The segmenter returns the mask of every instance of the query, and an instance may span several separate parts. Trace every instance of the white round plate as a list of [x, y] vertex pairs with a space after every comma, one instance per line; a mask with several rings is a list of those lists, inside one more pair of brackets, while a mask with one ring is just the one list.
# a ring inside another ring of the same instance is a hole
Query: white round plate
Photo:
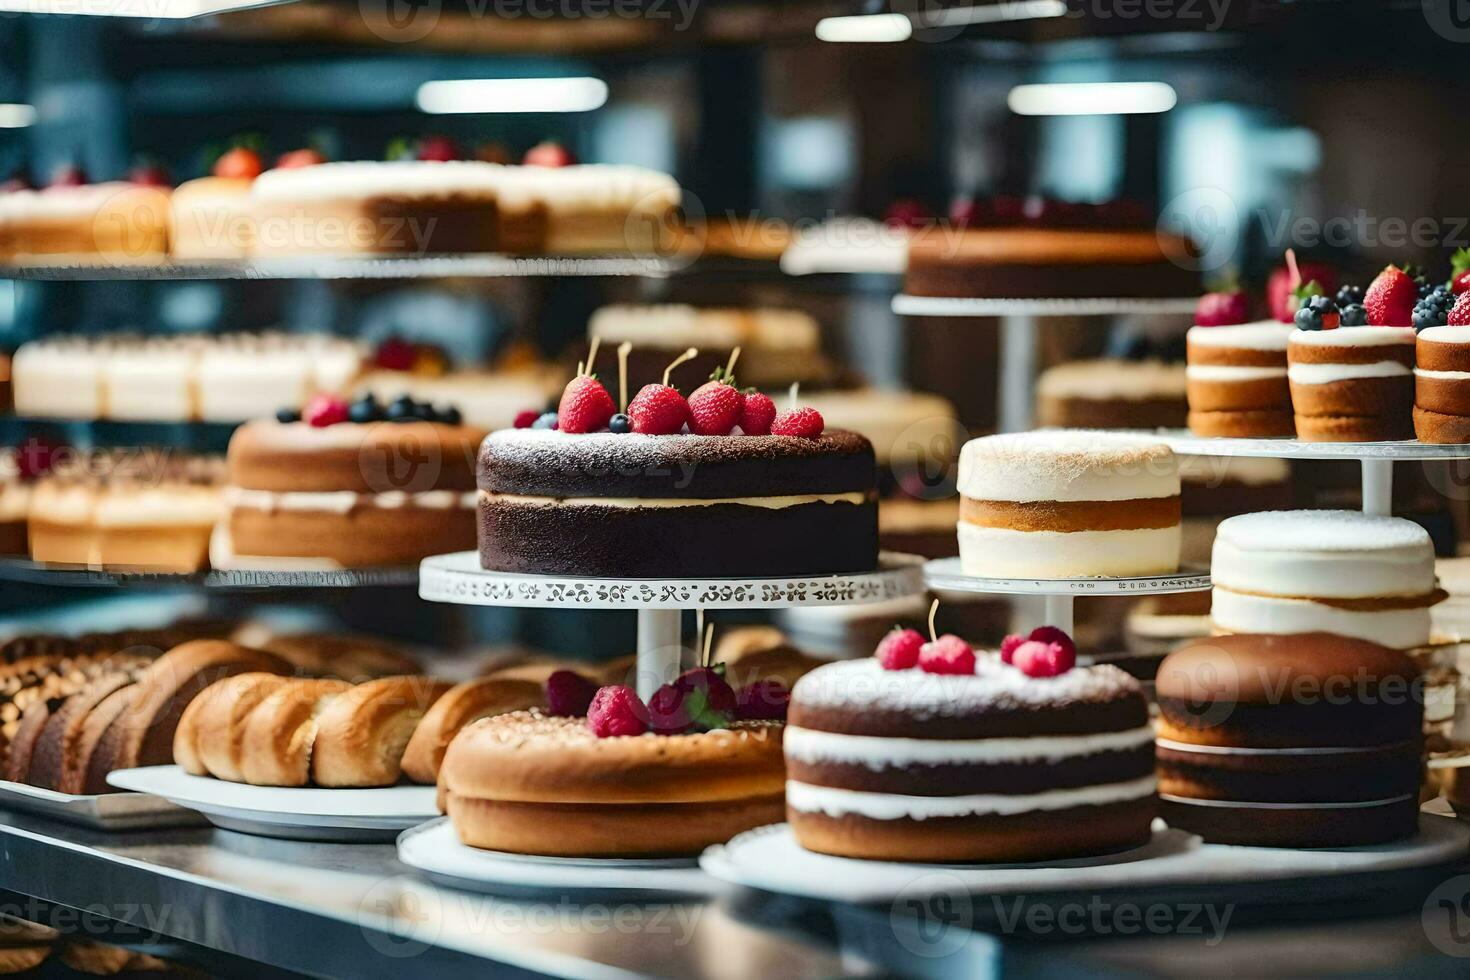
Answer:
[[708, 894], [717, 889], [715, 883], [698, 868], [696, 858], [653, 859], [611, 859], [565, 858], [515, 854], [477, 849], [461, 843], [448, 818], [442, 818], [401, 833], [398, 839], [398, 857], [403, 863], [424, 873], [437, 882], [452, 887], [495, 894], [543, 894], [548, 892], [595, 891], [648, 894]]
[[1197, 436], [1183, 430], [1163, 430], [1146, 434], [1156, 436], [1177, 453], [1201, 456], [1303, 459], [1375, 459], [1415, 461], [1470, 459], [1470, 444], [1443, 445], [1422, 443], [1414, 440], [1378, 442], [1312, 442], [1289, 438], [1256, 438], [1252, 439]]
[[922, 559], [915, 556], [881, 553], [878, 571], [792, 578], [724, 579], [652, 579], [644, 580], [522, 574], [482, 570], [477, 552], [462, 552], [425, 559], [421, 566], [419, 595], [426, 600], [469, 605], [601, 609], [775, 608], [874, 602], [923, 592]]
[[255, 786], [188, 774], [175, 764], [120, 770], [109, 773], [107, 782], [122, 789], [151, 794], [200, 813], [218, 827], [262, 836], [309, 840], [358, 841], [387, 840], [438, 815], [434, 786], [404, 785], [366, 789]]
[[1433, 866], [1464, 859], [1470, 846], [1470, 829], [1454, 819], [1421, 814], [1419, 835], [1402, 842], [1357, 848], [1303, 850], [1207, 845], [1194, 836], [1156, 823], [1153, 841], [1142, 848], [1091, 859], [1031, 865], [973, 865], [921, 864], [850, 859], [819, 854], [800, 848], [786, 823], [744, 832], [726, 844], [708, 849], [700, 859], [701, 868], [718, 880], [780, 893], [863, 904], [886, 903], [918, 891], [1021, 895], [1062, 891], [1243, 884], [1354, 874], [1377, 873]]
[[1207, 571], [1187, 570], [1165, 575], [1115, 578], [1028, 579], [969, 576], [961, 572], [961, 561], [958, 557], [930, 560], [924, 566], [924, 579], [930, 589], [966, 593], [1064, 595], [1159, 594], [1203, 591], [1211, 588], [1211, 579]]
[[901, 293], [894, 297], [892, 307], [894, 313], [907, 316], [964, 317], [993, 316], [1059, 316], [1193, 313], [1198, 303], [1198, 298], [1030, 298], [962, 298], [915, 296]]

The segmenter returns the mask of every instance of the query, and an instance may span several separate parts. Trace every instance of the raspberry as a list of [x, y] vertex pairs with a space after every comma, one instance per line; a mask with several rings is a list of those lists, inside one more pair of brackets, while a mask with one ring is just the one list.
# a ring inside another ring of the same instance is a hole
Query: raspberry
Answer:
[[691, 432], [702, 435], [728, 435], [741, 418], [744, 398], [731, 381], [726, 379], [723, 370], [717, 369], [712, 380], [697, 388], [688, 399]]
[[1447, 324], [1453, 326], [1463, 326], [1470, 325], [1470, 292], [1461, 292], [1456, 298], [1454, 305], [1450, 310], [1447, 317]]
[[309, 400], [302, 412], [302, 419], [313, 427], [325, 427], [348, 421], [350, 408], [346, 401], [334, 395], [319, 392]]
[[667, 385], [649, 384], [643, 387], [628, 405], [627, 412], [633, 423], [633, 432], [638, 433], [662, 435], [679, 433], [689, 418], [689, 406], [677, 389]]
[[919, 653], [918, 667], [923, 671], [936, 674], [973, 674], [976, 666], [976, 657], [970, 645], [959, 637], [952, 634], [946, 634], [933, 641], [923, 644]]
[[737, 695], [717, 669], [695, 668], [682, 674], [673, 681], [660, 687], [649, 701], [650, 726], [653, 730], [662, 734], [676, 734], [695, 729], [705, 731], [726, 726], [737, 716], [738, 704]]
[[775, 404], [769, 396], [755, 391], [747, 391], [744, 396], [739, 422], [739, 426], [745, 435], [766, 435], [770, 433], [772, 424], [777, 414]]
[[513, 428], [520, 429], [532, 427], [541, 414], [540, 412], [533, 410], [523, 410], [516, 414], [513, 421]]
[[1033, 630], [1027, 639], [1049, 644], [1053, 643], [1059, 644], [1075, 663], [1077, 652], [1075, 642], [1066, 632], [1055, 626], [1041, 626]]
[[587, 714], [591, 703], [598, 689], [594, 683], [582, 675], [570, 670], [559, 670], [550, 674], [546, 682], [546, 701], [549, 714], [559, 716], [581, 716]]
[[588, 725], [598, 738], [639, 735], [647, 731], [648, 710], [631, 687], [619, 685], [611, 685], [599, 689], [593, 697], [587, 713]]
[[999, 649], [1000, 659], [1006, 664], [1012, 663], [1014, 651], [1029, 638], [1016, 634], [1012, 634], [1006, 636], [1002, 641]]
[[913, 629], [894, 628], [881, 639], [876, 648], [874, 655], [885, 670], [901, 670], [913, 668], [919, 663], [920, 651], [925, 644], [922, 634]]
[[1076, 657], [1074, 651], [1070, 651], [1059, 642], [1047, 642], [1028, 640], [1016, 649], [1013, 656], [1013, 665], [1028, 676], [1037, 678], [1057, 676], [1069, 670], [1075, 665]]
[[557, 414], [560, 430], [569, 433], [586, 433], [604, 429], [616, 410], [616, 406], [606, 388], [592, 375], [578, 375], [568, 383], [560, 399]]
[[821, 415], [816, 409], [805, 407], [777, 414], [771, 426], [771, 434], [807, 438], [818, 438], [824, 430], [825, 424]]
[[782, 682], [776, 679], [763, 679], [754, 682], [737, 692], [737, 717], [742, 720], [767, 720], [782, 721], [786, 719], [790, 696], [790, 692]]

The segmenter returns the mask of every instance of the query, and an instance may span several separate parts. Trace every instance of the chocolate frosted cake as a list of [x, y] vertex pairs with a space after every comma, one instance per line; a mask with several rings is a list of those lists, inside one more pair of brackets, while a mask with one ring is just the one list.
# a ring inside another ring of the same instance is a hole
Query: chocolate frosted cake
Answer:
[[540, 428], [493, 432], [482, 444], [479, 461], [479, 545], [483, 568], [524, 573], [653, 578], [811, 575], [872, 570], [877, 563], [877, 521], [874, 450], [866, 438], [847, 431], [829, 430], [815, 438], [768, 435], [719, 436], [568, 433]]
[[1118, 850], [1147, 842], [1155, 809], [1154, 759], [1147, 707], [1137, 680], [1111, 666], [1072, 669], [1053, 677], [1030, 677], [993, 656], [982, 656], [971, 673], [938, 674], [919, 670], [887, 670], [874, 658], [827, 665], [801, 678], [793, 690], [785, 739], [788, 819], [801, 846], [824, 853], [882, 860], [929, 861], [1032, 861]]

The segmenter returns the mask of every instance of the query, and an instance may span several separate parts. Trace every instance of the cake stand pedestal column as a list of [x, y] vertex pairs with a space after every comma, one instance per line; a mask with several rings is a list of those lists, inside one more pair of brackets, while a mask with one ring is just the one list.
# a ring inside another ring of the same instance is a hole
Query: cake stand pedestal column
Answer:
[[636, 688], [639, 697], [646, 702], [660, 686], [678, 675], [682, 666], [682, 609], [643, 608], [637, 611]]
[[1053, 594], [1045, 596], [1044, 602], [1044, 621], [1040, 624], [1030, 624], [1033, 629], [1038, 625], [1052, 625], [1071, 635], [1074, 629], [1074, 596], [1070, 594]]
[[1391, 516], [1392, 506], [1393, 462], [1392, 458], [1362, 458], [1361, 463], [1361, 504], [1363, 512], [1370, 515]]
[[1002, 433], [1028, 432], [1034, 425], [1034, 393], [1039, 346], [1039, 317], [1023, 314], [1009, 314], [1000, 319], [1000, 362], [998, 420], [997, 430]]

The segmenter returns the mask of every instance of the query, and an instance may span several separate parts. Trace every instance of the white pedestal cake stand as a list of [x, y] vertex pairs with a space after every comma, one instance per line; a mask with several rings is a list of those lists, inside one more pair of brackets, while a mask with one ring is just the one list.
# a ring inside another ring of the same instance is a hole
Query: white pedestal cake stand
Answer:
[[930, 297], [899, 294], [893, 298], [892, 309], [898, 315], [928, 317], [999, 317], [1001, 322], [998, 430], [1002, 432], [1022, 432], [1033, 428], [1035, 382], [1037, 371], [1040, 321], [1048, 317], [1188, 314], [1195, 310], [1197, 298], [1150, 299], [1143, 298], [1005, 299]]
[[686, 609], [765, 609], [867, 603], [902, 597], [923, 592], [922, 560], [913, 556], [883, 553], [876, 571], [799, 577], [731, 579], [624, 579], [508, 573], [483, 570], [477, 552], [463, 552], [427, 558], [421, 565], [419, 594], [425, 600], [467, 605], [605, 610], [630, 609], [638, 611], [637, 691], [645, 700], [663, 683], [676, 676], [682, 663], [681, 614]]

